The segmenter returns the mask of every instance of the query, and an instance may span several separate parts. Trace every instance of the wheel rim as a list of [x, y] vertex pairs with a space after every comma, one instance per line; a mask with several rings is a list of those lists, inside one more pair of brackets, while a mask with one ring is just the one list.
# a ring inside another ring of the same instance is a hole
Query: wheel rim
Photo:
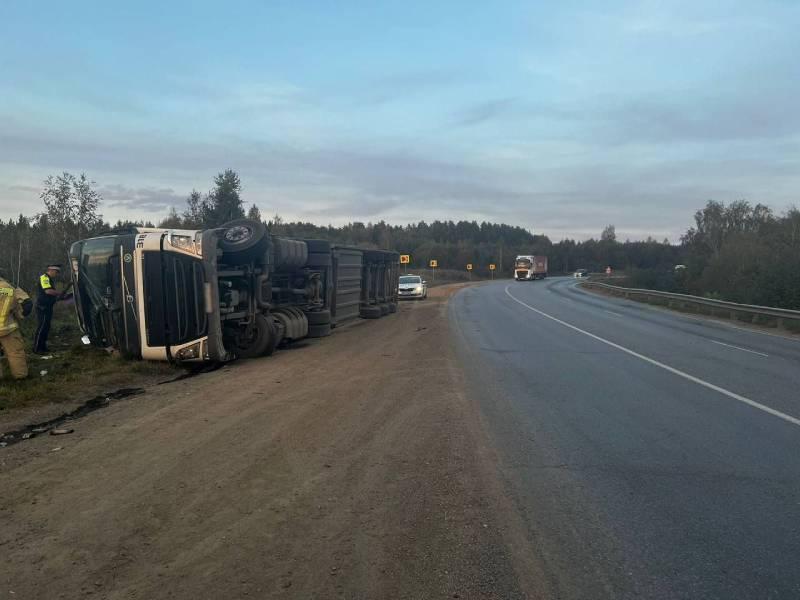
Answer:
[[227, 242], [234, 243], [241, 243], [248, 240], [252, 237], [252, 232], [250, 228], [244, 225], [238, 225], [228, 228], [224, 234], [224, 238]]

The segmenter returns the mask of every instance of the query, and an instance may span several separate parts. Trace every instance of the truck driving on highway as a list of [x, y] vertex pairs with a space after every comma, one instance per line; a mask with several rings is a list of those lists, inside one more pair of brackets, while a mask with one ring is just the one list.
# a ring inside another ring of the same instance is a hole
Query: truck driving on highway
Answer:
[[515, 279], [519, 281], [530, 280], [543, 279], [547, 277], [548, 267], [548, 260], [546, 256], [525, 255], [521, 255], [516, 257], [515, 261], [514, 274]]
[[271, 354], [279, 343], [328, 335], [336, 324], [353, 317], [375, 318], [395, 311], [398, 253], [336, 246], [327, 241], [290, 239], [271, 235], [263, 223], [242, 218], [212, 230], [183, 230], [144, 228], [120, 230], [76, 242], [70, 249], [71, 272], [79, 321], [92, 344], [117, 350], [126, 357], [185, 363], [228, 360]]

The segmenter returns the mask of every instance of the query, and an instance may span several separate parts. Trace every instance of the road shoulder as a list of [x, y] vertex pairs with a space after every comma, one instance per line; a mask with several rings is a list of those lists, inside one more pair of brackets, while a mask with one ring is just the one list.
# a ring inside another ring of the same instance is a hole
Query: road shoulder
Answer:
[[433, 288], [427, 301], [402, 303], [399, 313], [260, 360], [247, 361], [180, 382], [165, 385], [86, 417], [68, 440], [46, 437], [5, 449], [0, 468], [0, 484], [6, 491], [0, 501], [0, 543], [9, 557], [1, 585], [24, 596], [53, 597], [91, 592], [106, 597], [274, 597], [523, 598], [504, 529], [502, 490], [490, 465], [493, 458], [465, 389], [466, 378], [456, 358], [446, 313], [449, 296], [462, 286]]

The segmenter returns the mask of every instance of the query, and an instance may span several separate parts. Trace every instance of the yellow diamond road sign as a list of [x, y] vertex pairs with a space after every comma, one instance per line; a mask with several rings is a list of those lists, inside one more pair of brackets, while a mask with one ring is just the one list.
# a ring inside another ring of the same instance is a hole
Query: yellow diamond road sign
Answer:
[[400, 255], [400, 263], [403, 264], [409, 264], [410, 262], [410, 255]]
[[496, 269], [496, 265], [494, 264], [490, 264], [489, 267], [489, 269], [493, 271], [494, 270]]
[[432, 268], [434, 268], [438, 267], [438, 261], [434, 259], [435, 260], [430, 260], [429, 266]]
[[466, 265], [466, 269], [470, 271], [472, 270], [473, 266], [471, 263], [469, 263]]

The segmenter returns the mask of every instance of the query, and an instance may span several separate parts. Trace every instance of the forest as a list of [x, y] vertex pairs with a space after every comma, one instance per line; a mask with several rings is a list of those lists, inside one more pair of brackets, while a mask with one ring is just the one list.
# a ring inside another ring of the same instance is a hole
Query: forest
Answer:
[[70, 243], [115, 228], [135, 225], [193, 229], [218, 226], [230, 220], [245, 217], [264, 220], [273, 234], [291, 237], [326, 239], [340, 243], [395, 250], [412, 256], [410, 269], [421, 269], [435, 258], [442, 269], [463, 270], [471, 263], [476, 277], [489, 277], [488, 264], [497, 264], [497, 277], [509, 277], [517, 254], [547, 254], [551, 274], [569, 273], [580, 268], [599, 273], [609, 266], [626, 277], [620, 281], [629, 286], [680, 292], [752, 304], [800, 309], [800, 212], [795, 207], [776, 215], [769, 207], [740, 200], [727, 203], [711, 200], [694, 214], [693, 223], [677, 244], [649, 239], [642, 241], [618, 240], [614, 225], [601, 226], [597, 239], [556, 241], [519, 226], [477, 221], [439, 221], [394, 225], [381, 221], [373, 223], [353, 222], [339, 226], [286, 221], [277, 214], [265, 220], [255, 204], [246, 209], [239, 175], [231, 169], [218, 174], [209, 193], [191, 192], [181, 213], [175, 208], [159, 223], [120, 221], [111, 225], [101, 216], [102, 198], [94, 183], [84, 174], [76, 176], [67, 172], [46, 178], [42, 187], [40, 212], [0, 223], [0, 272], [14, 283], [30, 290], [39, 272], [48, 261], [66, 264]]

